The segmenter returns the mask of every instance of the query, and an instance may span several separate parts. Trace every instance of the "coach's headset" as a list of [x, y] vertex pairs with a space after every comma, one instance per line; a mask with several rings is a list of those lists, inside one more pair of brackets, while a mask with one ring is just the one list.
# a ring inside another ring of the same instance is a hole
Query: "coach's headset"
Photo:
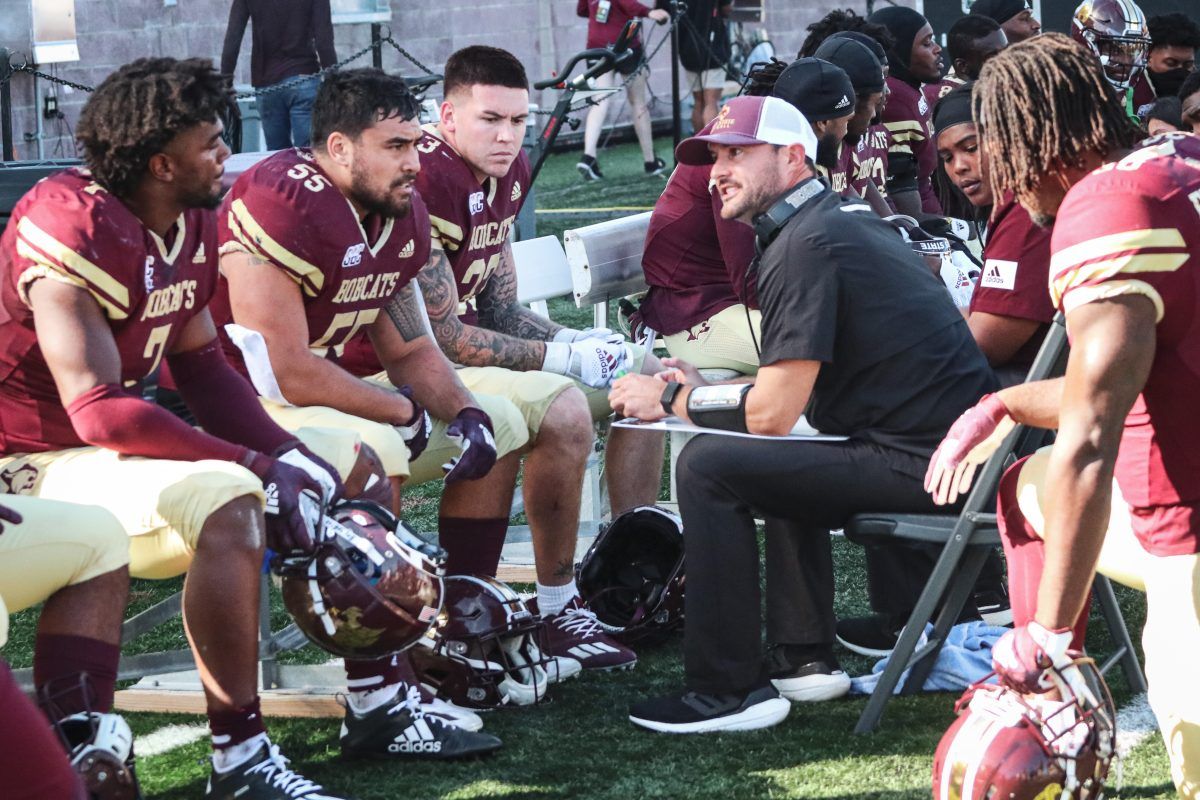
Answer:
[[[748, 285], [752, 275], [756, 275], [762, 254], [773, 242], [784, 228], [806, 203], [828, 189], [818, 177], [809, 177], [797, 184], [767, 210], [753, 217], [751, 224], [755, 233], [755, 257], [743, 277], [742, 296], [746, 297], [748, 293]], [[754, 332], [748, 306], [744, 305], [750, 334], [757, 356], [761, 357], [761, 351], [757, 337]]]

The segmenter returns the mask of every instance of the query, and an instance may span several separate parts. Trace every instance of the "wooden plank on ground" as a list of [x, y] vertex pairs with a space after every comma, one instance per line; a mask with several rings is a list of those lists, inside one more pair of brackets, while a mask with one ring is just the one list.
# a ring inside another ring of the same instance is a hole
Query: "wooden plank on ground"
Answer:
[[534, 565], [518, 564], [507, 564], [501, 563], [498, 568], [497, 574], [498, 579], [506, 583], [534, 583], [536, 580], [536, 571]]
[[[261, 710], [265, 717], [339, 718], [343, 716], [345, 710], [332, 693], [307, 693], [297, 690], [269, 690], [261, 693]], [[203, 715], [206, 709], [203, 691], [156, 689], [128, 689], [116, 692], [114, 705], [117, 710], [163, 713], [183, 713]]]

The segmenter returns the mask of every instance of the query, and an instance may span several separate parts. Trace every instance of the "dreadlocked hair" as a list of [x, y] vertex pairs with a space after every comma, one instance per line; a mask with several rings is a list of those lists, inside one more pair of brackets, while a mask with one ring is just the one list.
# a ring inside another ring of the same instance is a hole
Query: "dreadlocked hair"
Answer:
[[232, 99], [229, 79], [216, 71], [209, 59], [142, 58], [122, 66], [99, 85], [82, 110], [75, 135], [83, 148], [85, 161], [96, 181], [117, 197], [129, 197], [145, 174], [151, 157], [162, 150], [176, 135], [197, 124], [216, 121], [227, 110]]
[[769, 62], [759, 62], [753, 65], [744, 83], [741, 91], [741, 95], [766, 97], [771, 95], [777, 80], [780, 75], [789, 64], [772, 56]]
[[989, 169], [994, 196], [998, 198], [1008, 191], [1027, 195], [1033, 193], [1048, 173], [1068, 167], [1082, 167], [1089, 152], [1107, 155], [1110, 151], [1133, 147], [1144, 135], [1128, 117], [1095, 56], [1061, 33], [1047, 33], [1007, 48], [986, 63], [973, 93], [973, 114], [981, 129], [983, 149], [990, 154]]

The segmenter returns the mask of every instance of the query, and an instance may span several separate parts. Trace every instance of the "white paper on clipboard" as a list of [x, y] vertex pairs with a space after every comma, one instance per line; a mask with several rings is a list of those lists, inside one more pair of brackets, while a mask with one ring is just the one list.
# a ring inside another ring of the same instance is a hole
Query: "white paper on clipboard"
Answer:
[[778, 436], [743, 433], [702, 427], [686, 422], [675, 416], [671, 416], [655, 422], [646, 422], [631, 418], [625, 418], [613, 421], [613, 427], [617, 427], [656, 431], [711, 434], [763, 440], [780, 441], [846, 441], [849, 437], [838, 435], [822, 434], [810, 426], [804, 416], [801, 416], [791, 433], [785, 436]]

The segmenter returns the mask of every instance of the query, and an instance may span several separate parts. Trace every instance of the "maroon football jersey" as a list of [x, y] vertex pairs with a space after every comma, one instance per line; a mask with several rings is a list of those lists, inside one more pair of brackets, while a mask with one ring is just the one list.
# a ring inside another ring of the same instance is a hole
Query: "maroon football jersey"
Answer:
[[70, 169], [37, 183], [17, 204], [0, 242], [0, 453], [37, 452], [84, 446], [71, 424], [38, 345], [27, 290], [38, 278], [57, 280], [85, 289], [103, 310], [120, 354], [122, 383], [129, 388], [156, 372], [164, 354], [172, 349], [186, 323], [207, 306], [215, 288], [217, 265], [216, 222], [211, 211], [193, 209], [180, 216], [166, 241], [148, 229], [128, 207], [97, 184], [85, 170]]
[[1128, 98], [1127, 111], [1131, 112], [1131, 116], [1141, 116], [1144, 108], [1147, 113], [1149, 108], [1157, 99], [1156, 93], [1144, 69], [1131, 89], [1127, 89], [1125, 93]]
[[[387, 302], [425, 266], [430, 254], [429, 217], [418, 191], [413, 193], [411, 211], [402, 218], [383, 219], [373, 215], [361, 220], [355, 209], [321, 169], [308, 149], [292, 148], [274, 154], [240, 175], [219, 210], [221, 252], [245, 251], [272, 264], [298, 284], [303, 299], [311, 349], [337, 357], [348, 340], [374, 322]], [[244, 369], [239, 352], [225, 334], [222, 325], [233, 320], [226, 281], [222, 278], [212, 310], [228, 354], [239, 369]]]
[[923, 93], [899, 78], [889, 76], [887, 80], [891, 93], [883, 113], [883, 122], [889, 133], [889, 153], [908, 155], [915, 159], [917, 170], [917, 181], [924, 213], [941, 214], [941, 209], [932, 184], [932, 176], [937, 164], [937, 154], [931, 126], [932, 108]]
[[[994, 211], [988, 227], [984, 251], [984, 269], [971, 301], [970, 310], [1050, 324], [1055, 314], [1047, 289], [1049, 279], [1051, 231], [1033, 223], [1027, 211], [1010, 195]], [[1043, 327], [1014, 356], [1011, 363], [1014, 367], [1031, 365], [1046, 331]]]
[[[675, 169], [652, 213], [646, 236], [642, 266], [650, 290], [640, 305], [641, 318], [654, 330], [669, 335], [691, 328], [730, 306], [748, 300], [751, 307], [758, 308], [753, 296], [754, 286], [745, 287], [746, 270], [754, 256], [754, 232], [750, 225], [720, 217], [722, 203], [709, 179], [710, 167], [681, 165]], [[743, 290], [748, 288], [749, 298], [743, 298]]]
[[531, 182], [528, 156], [522, 151], [511, 166], [507, 175], [500, 179], [487, 178], [482, 184], [477, 180], [468, 164], [451, 146], [437, 136], [431, 125], [416, 145], [421, 155], [421, 171], [416, 184], [428, 208], [432, 229], [432, 246], [445, 252], [455, 274], [460, 304], [459, 315], [467, 324], [477, 324], [474, 298], [500, 263], [501, 254]]
[[816, 169], [817, 174], [825, 180], [833, 191], [839, 194], [845, 194], [849, 187], [850, 178], [853, 168], [853, 150], [843, 142], [839, 142], [836, 163], [832, 170], [820, 165]]
[[1052, 237], [1051, 292], [1053, 303], [1068, 313], [1087, 302], [1134, 293], [1151, 299], [1157, 312], [1155, 357], [1146, 384], [1127, 417], [1116, 465], [1116, 478], [1132, 511], [1134, 529], [1146, 550], [1159, 556], [1200, 551], [1200, 418], [1195, 404], [1200, 392], [1200, 318], [1197, 314], [1200, 280], [1200, 139], [1181, 133], [1158, 137], [1120, 162], [1099, 168], [1070, 189], [1059, 211]]
[[882, 197], [887, 198], [888, 194], [886, 185], [888, 164], [889, 135], [886, 127], [882, 123], [870, 126], [851, 152], [851, 174], [849, 178], [849, 184], [860, 197], [865, 197], [868, 184], [874, 184]]
[[951, 73], [935, 83], [927, 84], [923, 84], [921, 88], [922, 93], [930, 110], [931, 115], [939, 100], [955, 88], [964, 84], [966, 82]]

